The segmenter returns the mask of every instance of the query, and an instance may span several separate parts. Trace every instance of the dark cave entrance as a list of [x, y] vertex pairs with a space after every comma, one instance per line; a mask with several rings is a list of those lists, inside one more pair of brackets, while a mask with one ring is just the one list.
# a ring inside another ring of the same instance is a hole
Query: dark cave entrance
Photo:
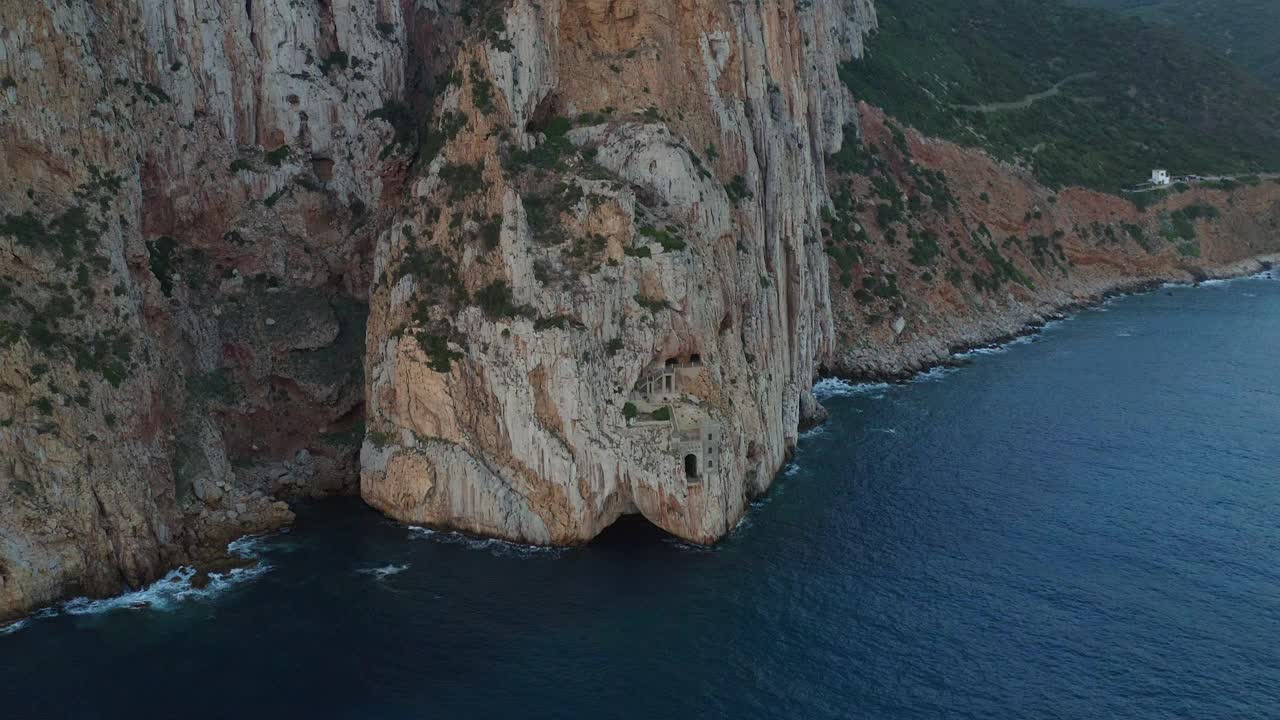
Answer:
[[684, 464], [686, 479], [691, 480], [697, 480], [699, 476], [698, 473], [698, 457], [694, 454], [687, 454], [684, 459]]
[[593, 546], [652, 546], [657, 547], [674, 536], [654, 524], [640, 513], [622, 515], [589, 543]]

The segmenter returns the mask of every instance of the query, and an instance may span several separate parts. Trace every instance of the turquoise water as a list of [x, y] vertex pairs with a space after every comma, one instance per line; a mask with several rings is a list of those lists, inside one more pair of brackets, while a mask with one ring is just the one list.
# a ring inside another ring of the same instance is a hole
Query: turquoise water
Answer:
[[177, 582], [112, 602], [72, 604], [0, 636], [0, 714], [7, 718], [225, 717], [428, 718], [434, 717], [613, 718], [1266, 718], [1280, 712], [1280, 281], [1256, 279], [1128, 297], [1047, 328], [1041, 335], [907, 385], [857, 388], [824, 383], [832, 421], [803, 439], [794, 463], [729, 540], [710, 550], [685, 546], [640, 523], [623, 523], [590, 547], [561, 551], [535, 550], [404, 528], [349, 501], [305, 506], [293, 531], [244, 545], [266, 568], [205, 593], [182, 595]]

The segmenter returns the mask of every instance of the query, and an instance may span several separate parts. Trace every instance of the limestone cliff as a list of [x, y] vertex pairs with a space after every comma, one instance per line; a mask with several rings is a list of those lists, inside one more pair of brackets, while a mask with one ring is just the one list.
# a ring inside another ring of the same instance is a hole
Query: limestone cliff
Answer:
[[585, 542], [624, 513], [640, 513], [672, 533], [701, 543], [722, 537], [769, 485], [804, 425], [821, 415], [810, 389], [816, 372], [890, 376], [949, 359], [952, 346], [986, 342], [1067, 305], [1138, 280], [1203, 276], [1277, 250], [1280, 184], [1188, 189], [1142, 212], [1123, 199], [1077, 190], [1053, 192], [983, 154], [919, 136], [853, 100], [834, 76], [877, 22], [871, 0], [190, 0], [182, 3], [41, 1], [0, 6], [0, 621], [72, 594], [107, 594], [151, 581], [173, 565], [214, 559], [230, 537], [287, 524], [291, 498], [357, 491], [373, 506], [398, 519], [534, 543]]
[[386, 139], [381, 124], [365, 116], [403, 90], [403, 25], [398, 3], [216, 0], [177, 3], [71, 2], [0, 2], [0, 619], [70, 594], [108, 594], [152, 580], [177, 563], [198, 559], [240, 533], [278, 526], [292, 515], [279, 498], [353, 488], [362, 404], [362, 362], [371, 241], [383, 187], [378, 154]]
[[809, 391], [820, 358], [831, 352], [832, 330], [820, 229], [826, 154], [839, 149], [844, 125], [855, 121], [851, 102], [828, 81], [875, 21], [870, 3], [772, 1], [740, 4], [709, 1], [519, 0], [480, 11], [471, 34], [442, 17], [434, 32], [460, 38], [447, 77], [434, 88], [431, 157], [419, 157], [406, 200], [376, 246], [368, 348], [368, 435], [362, 453], [361, 495], [394, 518], [534, 543], [588, 541], [622, 514], [638, 512], [677, 536], [705, 543], [720, 538], [736, 524], [751, 497], [764, 492], [796, 440], [799, 425], [816, 405]]
[[[172, 565], [211, 557], [228, 538], [288, 522], [284, 498], [351, 490], [358, 476], [369, 501], [398, 517], [535, 542], [585, 541], [623, 512], [642, 512], [685, 538], [713, 540], [733, 525], [750, 495], [765, 489], [813, 404], [808, 388], [819, 358], [831, 351], [832, 325], [818, 233], [826, 154], [838, 150], [854, 105], [827, 81], [875, 23], [870, 0], [777, 1], [749, 4], [703, 1], [209, 0], [181, 3], [45, 2], [0, 5], [0, 438], [0, 619], [70, 594], [107, 594], [151, 581]], [[679, 387], [654, 396], [653, 376], [678, 359]]]

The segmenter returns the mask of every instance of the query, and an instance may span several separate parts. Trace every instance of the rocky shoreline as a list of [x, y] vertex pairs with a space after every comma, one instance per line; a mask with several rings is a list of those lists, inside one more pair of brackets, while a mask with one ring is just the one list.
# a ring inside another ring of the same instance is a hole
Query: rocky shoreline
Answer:
[[[288, 500], [358, 492], [367, 504], [400, 521], [543, 546], [587, 542], [623, 515], [638, 514], [686, 541], [710, 543], [730, 532], [823, 411], [810, 389], [820, 371], [851, 378], [900, 378], [949, 361], [957, 348], [982, 346], [1130, 282], [1196, 278], [1198, 264], [1277, 251], [1280, 185], [1267, 182], [1230, 191], [1195, 189], [1146, 208], [1095, 191], [1040, 186], [1024, 169], [902, 128], [831, 80], [879, 25], [872, 0], [769, 0], [757, 3], [488, 2], [297, 4], [277, 0], [215, 7], [208, 19], [191, 7], [18, 3], [0, 7], [16, 72], [0, 90], [0, 140], [19, 151], [0, 154], [4, 265], [0, 331], [0, 619], [73, 597], [150, 586], [178, 566], [220, 568], [227, 540], [291, 523]], [[174, 30], [205, 26], [207, 38]]]
[[1029, 316], [1017, 330], [991, 337], [983, 341], [950, 345], [947, 357], [897, 370], [870, 372], [842, 372], [823, 367], [819, 375], [820, 380], [831, 379], [856, 384], [884, 383], [905, 384], [937, 368], [962, 367], [968, 362], [958, 356], [977, 350], [998, 348], [1021, 338], [1037, 334], [1050, 322], [1067, 319], [1079, 313], [1104, 304], [1111, 299], [1154, 292], [1167, 285], [1197, 286], [1203, 282], [1213, 280], [1241, 279], [1269, 272], [1280, 265], [1280, 254], [1268, 254], [1207, 269], [1187, 268], [1185, 274], [1128, 280], [1084, 300], [1075, 300]]

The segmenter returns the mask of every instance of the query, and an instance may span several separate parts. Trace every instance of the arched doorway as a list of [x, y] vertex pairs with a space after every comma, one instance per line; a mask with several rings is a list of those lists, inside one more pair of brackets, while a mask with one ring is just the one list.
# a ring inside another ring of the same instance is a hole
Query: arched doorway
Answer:
[[687, 480], [696, 480], [698, 477], [698, 460], [696, 454], [687, 454], [684, 459], [684, 466]]

